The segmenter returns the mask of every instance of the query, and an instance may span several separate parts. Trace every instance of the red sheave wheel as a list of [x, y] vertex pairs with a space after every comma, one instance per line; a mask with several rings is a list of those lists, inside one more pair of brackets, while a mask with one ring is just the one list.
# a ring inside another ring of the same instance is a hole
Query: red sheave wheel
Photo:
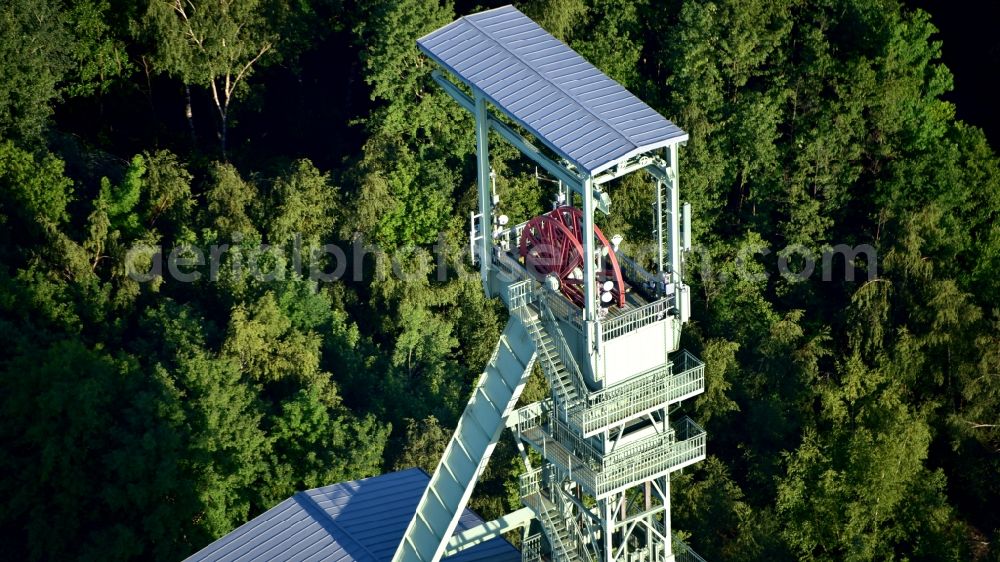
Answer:
[[[573, 206], [562, 206], [528, 221], [521, 235], [519, 253], [525, 260], [525, 266], [531, 274], [540, 280], [551, 274], [559, 278], [562, 293], [581, 308], [584, 301], [583, 279], [582, 212]], [[598, 243], [607, 249], [607, 259], [601, 261], [597, 268], [597, 278], [590, 282], [600, 285], [609, 280], [613, 282], [612, 301], [619, 306], [624, 306], [625, 298], [623, 279], [617, 258], [611, 245], [601, 230], [595, 226], [594, 230]]]

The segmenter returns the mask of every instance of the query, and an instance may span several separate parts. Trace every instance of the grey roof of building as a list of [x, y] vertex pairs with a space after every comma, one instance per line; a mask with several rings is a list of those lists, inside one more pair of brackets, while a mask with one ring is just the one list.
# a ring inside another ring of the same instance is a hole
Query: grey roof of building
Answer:
[[[187, 559], [191, 562], [198, 561], [226, 562], [267, 561], [300, 562], [313, 561], [336, 562], [389, 562], [429, 481], [428, 475], [419, 467], [365, 479], [335, 484], [298, 493], [207, 546]], [[450, 562], [477, 562], [481, 561], [520, 562], [520, 553], [504, 539], [493, 539], [444, 559]], [[483, 523], [482, 518], [466, 508], [455, 532], [462, 531]]]
[[468, 85], [479, 90], [497, 107], [560, 156], [592, 175], [609, 168], [623, 159], [687, 139], [688, 135], [511, 5], [463, 17], [419, 39], [417, 43], [422, 51]]

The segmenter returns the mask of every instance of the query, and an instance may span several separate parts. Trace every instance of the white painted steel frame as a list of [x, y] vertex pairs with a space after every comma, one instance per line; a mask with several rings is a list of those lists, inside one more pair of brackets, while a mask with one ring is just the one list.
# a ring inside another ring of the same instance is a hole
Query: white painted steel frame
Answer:
[[[523, 443], [538, 448], [546, 460], [534, 484], [522, 482], [522, 497], [542, 524], [556, 559], [575, 560], [590, 558], [587, 548], [602, 544], [601, 558], [607, 562], [629, 559], [625, 543], [640, 530], [647, 537], [647, 555], [653, 562], [671, 562], [672, 546], [669, 511], [669, 473], [705, 457], [705, 433], [688, 419], [669, 424], [668, 405], [704, 390], [704, 366], [685, 369], [682, 377], [670, 376], [665, 387], [636, 383], [635, 390], [654, 395], [637, 400], [631, 389], [591, 410], [592, 393], [582, 382], [566, 336], [583, 339], [581, 362], [586, 361], [595, 379], [603, 338], [622, 337], [658, 318], [664, 307], [684, 307], [682, 318], [689, 316], [682, 294], [682, 247], [678, 175], [678, 144], [687, 140], [686, 134], [583, 60], [510, 6], [459, 19], [417, 41], [422, 50], [471, 90], [471, 96], [437, 70], [432, 77], [458, 104], [474, 114], [477, 150], [478, 235], [472, 242], [480, 258], [480, 274], [487, 294], [499, 293], [507, 299], [513, 318], [531, 339], [553, 391], [553, 399], [511, 413], [508, 407], [497, 423], [514, 429], [525, 466], [531, 466]], [[583, 199], [583, 279], [595, 279], [597, 254], [594, 233], [594, 212], [609, 212], [609, 200], [600, 185], [638, 170], [646, 170], [656, 181], [657, 281], [662, 289], [673, 286], [673, 292], [601, 329], [595, 283], [584, 283], [584, 310], [572, 314], [535, 289], [537, 281], [524, 278], [521, 265], [493, 248], [493, 200], [490, 182], [489, 130], [493, 130]], [[563, 62], [564, 70], [543, 61], [534, 69], [521, 41], [533, 41]], [[627, 424], [646, 415], [658, 434], [624, 439]], [[491, 112], [489, 103], [556, 155], [555, 160]], [[646, 504], [639, 514], [627, 511], [627, 489], [644, 487]], [[580, 492], [587, 487], [600, 508], [593, 514], [566, 490]], [[436, 561], [446, 549], [443, 541], [415, 558]], [[524, 519], [522, 510], [505, 521], [484, 525], [479, 534]], [[568, 334], [561, 333], [558, 321], [544, 325], [546, 314], [565, 317]], [[479, 472], [471, 475], [460, 503], [464, 504]], [[575, 509], [588, 515], [576, 521], [566, 516]], [[405, 539], [394, 560], [414, 560], [403, 555]], [[548, 500], [543, 494], [543, 479], [550, 479]], [[642, 125], [629, 133], [628, 118]], [[434, 477], [447, 466], [447, 451]], [[455, 436], [460, 446], [463, 431], [461, 422]], [[482, 400], [491, 403], [493, 393], [486, 391]], [[493, 419], [480, 427], [489, 434]], [[612, 109], [611, 114], [596, 108], [602, 104]], [[579, 416], [589, 411], [596, 415], [585, 420]], [[658, 508], [650, 503], [654, 496], [661, 500]], [[584, 85], [574, 90], [573, 79]], [[687, 439], [676, 440], [681, 431]]]

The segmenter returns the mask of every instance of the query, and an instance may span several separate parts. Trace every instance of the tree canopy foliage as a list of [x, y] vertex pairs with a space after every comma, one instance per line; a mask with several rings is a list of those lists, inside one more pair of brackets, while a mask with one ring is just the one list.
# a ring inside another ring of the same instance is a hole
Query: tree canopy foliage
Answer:
[[[441, 241], [463, 247], [468, 214], [476, 205], [472, 120], [429, 78], [433, 65], [416, 50], [415, 39], [474, 8], [435, 0], [142, 0], [14, 0], [0, 7], [0, 395], [0, 535], [9, 559], [179, 560], [299, 490], [411, 466], [432, 470], [506, 320], [503, 306], [484, 297], [477, 276], [458, 258], [437, 264], [429, 252]], [[674, 479], [674, 523], [709, 560], [994, 560], [1000, 558], [1000, 161], [981, 129], [956, 119], [932, 15], [894, 0], [674, 0], [529, 0], [518, 7], [691, 134], [681, 153], [681, 190], [695, 208], [696, 251], [687, 258], [695, 310], [682, 343], [706, 361], [707, 391], [689, 406], [710, 432], [710, 458]], [[492, 155], [502, 210], [518, 222], [543, 211], [553, 190], [512, 148], [495, 141]], [[513, 508], [514, 446], [502, 440], [472, 502], [488, 518]], [[634, 243], [649, 238], [648, 186], [625, 180], [611, 186], [612, 226]], [[805, 253], [833, 271], [804, 278], [778, 275], [778, 262], [796, 264]], [[819, 257], [837, 246], [871, 245], [878, 257]], [[343, 260], [321, 245], [370, 248], [364, 260]], [[342, 267], [340, 280], [316, 280], [309, 267], [328, 273]], [[537, 372], [523, 399], [545, 394]]]

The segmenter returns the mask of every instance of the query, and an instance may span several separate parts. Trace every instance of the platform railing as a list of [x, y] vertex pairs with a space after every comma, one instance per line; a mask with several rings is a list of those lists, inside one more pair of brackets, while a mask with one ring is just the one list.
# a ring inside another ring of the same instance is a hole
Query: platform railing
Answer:
[[698, 393], [704, 390], [704, 363], [685, 350], [674, 356], [673, 362], [660, 366], [613, 386], [588, 394], [585, 407], [578, 409], [571, 413], [571, 417], [581, 428], [585, 435], [590, 435], [605, 428], [660, 406], [665, 405]]
[[644, 269], [633, 260], [622, 252], [616, 252], [616, 257], [623, 274], [633, 285], [640, 285], [644, 291], [655, 292], [661, 280]]
[[509, 299], [509, 306], [511, 311], [520, 317], [522, 308], [533, 301], [534, 295], [533, 285], [535, 282], [527, 278], [526, 280], [518, 281], [510, 284], [508, 289]]
[[544, 287], [539, 291], [540, 301], [552, 314], [556, 318], [564, 322], [573, 328], [579, 334], [584, 334], [582, 310], [560, 293]]
[[505, 281], [511, 282], [529, 279], [528, 272], [519, 261], [506, 252], [499, 249], [494, 245], [492, 257], [492, 262], [495, 268], [506, 277]]
[[602, 460], [603, 454], [588, 441], [573, 430], [569, 425], [558, 419], [550, 420], [549, 429], [551, 434], [555, 439], [592, 470], [599, 470], [602, 465]]
[[523, 499], [533, 494], [540, 493], [542, 480], [543, 468], [539, 467], [526, 472], [519, 477], [519, 489], [520, 497]]
[[541, 534], [535, 534], [528, 537], [523, 541], [521, 546], [522, 562], [542, 562], [542, 538]]
[[686, 350], [681, 350], [681, 352], [673, 357], [673, 371], [679, 376], [688, 374], [693, 378], [700, 377], [703, 384], [705, 364], [697, 357]]
[[628, 444], [621, 445], [606, 453], [599, 450], [588, 440], [580, 436], [567, 425], [557, 419], [550, 420], [549, 432], [560, 444], [597, 474], [599, 480], [603, 480], [606, 476], [621, 473], [621, 468], [647, 464], [651, 467], [661, 467], [653, 473], [667, 469], [676, 455], [681, 457], [680, 462], [687, 462], [688, 456], [684, 451], [691, 448], [704, 450], [704, 430], [689, 418], [685, 417], [671, 424], [666, 432], [653, 434]]
[[551, 409], [551, 398], [547, 400], [533, 403], [517, 409], [512, 413], [508, 422], [508, 426], [514, 433], [519, 434], [524, 433], [534, 428], [543, 427], [546, 423], [548, 418], [548, 414]]
[[[535, 443], [550, 462], [558, 466], [563, 474], [576, 481], [598, 498], [648, 479], [677, 469], [704, 458], [706, 436], [705, 431], [687, 417], [672, 424], [669, 433], [652, 435], [615, 452], [605, 458], [588, 443], [577, 436], [568, 438], [563, 433], [553, 442], [547, 439], [549, 447], [557, 446], [564, 451], [556, 455], [554, 450], [546, 453], [540, 445]], [[561, 433], [564, 429], [557, 424], [550, 425], [550, 431], [554, 430]]]
[[[632, 449], [630, 455], [615, 456], [616, 462], [610, 463], [599, 473], [593, 487], [595, 494], [599, 497], [632, 484], [671, 470], [704, 457], [705, 453], [705, 431], [687, 417], [671, 425], [674, 438], [661, 446], [645, 448], [639, 451]], [[648, 441], [659, 441], [664, 435], [652, 436]]]
[[604, 456], [602, 460], [602, 470], [610, 470], [631, 459], [641, 457], [652, 451], [659, 451], [670, 447], [676, 440], [675, 431], [671, 429], [663, 433], [659, 433], [638, 441], [619, 446], [615, 448]]
[[661, 297], [661, 298], [645, 305], [599, 321], [599, 326], [602, 341], [608, 341], [626, 334], [645, 326], [667, 318], [668, 312], [673, 303], [673, 297]]
[[671, 426], [675, 432], [678, 440], [690, 440], [694, 438], [703, 437], [706, 431], [689, 417], [686, 416], [672, 423]]

